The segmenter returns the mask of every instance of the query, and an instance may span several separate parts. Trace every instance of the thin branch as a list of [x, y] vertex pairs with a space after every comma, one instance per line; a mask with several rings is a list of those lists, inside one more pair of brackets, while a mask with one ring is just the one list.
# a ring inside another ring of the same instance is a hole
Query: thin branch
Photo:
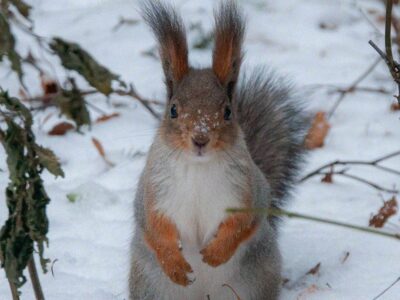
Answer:
[[[150, 106], [152, 105], [163, 106], [164, 104], [158, 100], [147, 99], [143, 97], [134, 89], [132, 85], [131, 85], [128, 91], [120, 89], [111, 91], [113, 93], [122, 96], [128, 96], [138, 101], [155, 117], [159, 120], [161, 119], [160, 115]], [[47, 103], [38, 107], [33, 108], [33, 110], [40, 110], [46, 108], [50, 106], [55, 106], [54, 100], [58, 93], [54, 93], [56, 94], [51, 94], [24, 99], [25, 102], [34, 102]], [[81, 96], [86, 96], [100, 93], [96, 90], [87, 90], [85, 91], [81, 91]]]
[[345, 89], [341, 88], [337, 88], [336, 92], [343, 93], [349, 93], [357, 91], [375, 93], [384, 94], [388, 94], [392, 93], [390, 91], [383, 88], [364, 87], [353, 87], [352, 90]]
[[226, 283], [222, 284], [222, 287], [226, 287], [230, 289], [235, 296], [236, 298], [236, 300], [241, 300], [240, 296], [238, 294], [231, 285], [230, 285]]
[[324, 174], [334, 174], [349, 178], [365, 184], [370, 186], [380, 191], [396, 194], [400, 192], [399, 191], [395, 189], [388, 189], [381, 186], [372, 182], [357, 176], [349, 174], [347, 174], [345, 170], [341, 172], [327, 172]]
[[376, 68], [380, 61], [379, 57], [362, 73], [354, 80], [352, 84], [350, 84], [347, 88], [342, 90], [343, 91], [339, 91], [340, 94], [330, 111], [328, 113], [328, 119], [332, 117], [333, 113], [334, 114], [338, 107], [345, 98], [347, 94], [353, 92], [360, 83]]
[[335, 93], [342, 93], [365, 92], [370, 93], [387, 94], [391, 94], [391, 91], [381, 87], [374, 87], [360, 86], [356, 86], [349, 91], [348, 88], [344, 88], [338, 85], [332, 84], [309, 84], [311, 85], [306, 85], [307, 88], [318, 89], [326, 88], [330, 94]]
[[373, 300], [375, 300], [379, 298], [383, 295], [390, 289], [399, 282], [400, 282], [400, 277], [398, 277], [392, 284], [380, 293], [380, 294], [373, 298]]
[[19, 293], [14, 283], [9, 280], [8, 280], [12, 296], [12, 299], [15, 300], [20, 300]]
[[[397, 18], [395, 22], [392, 21], [393, 19], [392, 11], [393, 7], [393, 0], [386, 0], [386, 9], [385, 32], [385, 54], [373, 41], [369, 41], [369, 43], [386, 63], [393, 79], [396, 83], [398, 87], [398, 94], [396, 97], [400, 105], [400, 64], [394, 60], [393, 56], [392, 47], [392, 38], [391, 33], [392, 23], [395, 24], [395, 29], [397, 32], [398, 28], [396, 25], [398, 25]], [[397, 40], [400, 40], [399, 36], [397, 36]]]
[[379, 163], [383, 161], [391, 158], [400, 155], [400, 150], [391, 153], [383, 156], [374, 160], [370, 161], [360, 161], [356, 160], [352, 161], [351, 160], [347, 161], [343, 161], [337, 160], [326, 164], [307, 174], [299, 180], [299, 182], [303, 182], [312, 177], [318, 175], [325, 174], [328, 172], [322, 172], [324, 169], [331, 168], [335, 166], [359, 165], [364, 165], [373, 167], [396, 175], [400, 175], [400, 171], [396, 170], [383, 166], [379, 165]]
[[150, 105], [151, 101], [150, 103], [149, 100], [144, 98], [138, 94], [133, 85], [131, 84], [128, 91], [120, 90], [114, 90], [113, 92], [119, 95], [124, 96], [129, 96], [139, 101], [155, 118], [159, 120], [161, 119], [161, 117]]
[[269, 216], [274, 216], [276, 217], [285, 216], [290, 218], [306, 220], [315, 222], [337, 226], [362, 232], [382, 236], [392, 238], [400, 241], [400, 233], [392, 233], [376, 229], [347, 223], [329, 219], [326, 219], [309, 215], [298, 213], [280, 209], [270, 208], [230, 208], [226, 210], [229, 213], [248, 213], [261, 214]]
[[32, 255], [28, 263], [28, 268], [30, 277], [34, 292], [36, 300], [45, 300], [43, 292], [41, 286], [36, 267], [33, 255]]

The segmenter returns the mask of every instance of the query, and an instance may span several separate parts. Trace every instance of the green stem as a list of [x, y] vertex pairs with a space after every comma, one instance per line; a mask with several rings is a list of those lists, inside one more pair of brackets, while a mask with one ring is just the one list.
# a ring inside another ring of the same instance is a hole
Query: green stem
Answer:
[[249, 208], [251, 209], [243, 208], [231, 208], [227, 209], [227, 213], [247, 213], [262, 214], [272, 216], [285, 216], [291, 218], [307, 220], [327, 224], [333, 225], [346, 228], [368, 233], [388, 237], [393, 238], [400, 241], [400, 233], [391, 233], [379, 230], [372, 228], [346, 223], [334, 220], [317, 217], [298, 213], [280, 209], [276, 209], [272, 208], [268, 209], [264, 208]]

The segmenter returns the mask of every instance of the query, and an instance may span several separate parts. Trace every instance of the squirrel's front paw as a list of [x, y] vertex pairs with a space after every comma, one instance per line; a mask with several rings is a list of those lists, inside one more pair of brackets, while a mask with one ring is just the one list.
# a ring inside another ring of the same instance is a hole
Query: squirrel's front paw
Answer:
[[158, 259], [163, 270], [168, 277], [175, 283], [179, 285], [185, 286], [190, 285], [193, 281], [189, 279], [187, 273], [192, 273], [193, 271], [189, 263], [185, 259], [179, 249], [165, 249], [162, 253], [158, 253]]
[[227, 245], [222, 242], [220, 242], [216, 239], [214, 239], [208, 246], [200, 251], [200, 253], [203, 257], [203, 262], [213, 267], [216, 267], [227, 262], [233, 255], [235, 251], [235, 249], [233, 249]]

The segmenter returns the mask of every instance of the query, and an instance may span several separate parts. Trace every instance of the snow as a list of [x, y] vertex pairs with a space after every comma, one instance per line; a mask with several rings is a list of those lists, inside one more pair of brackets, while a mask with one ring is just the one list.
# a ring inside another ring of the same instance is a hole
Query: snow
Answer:
[[[55, 261], [52, 267], [54, 275], [39, 273], [47, 299], [127, 299], [127, 273], [129, 265], [129, 245], [133, 227], [132, 203], [138, 177], [145, 162], [145, 154], [152, 140], [157, 123], [151, 115], [136, 102], [129, 99], [112, 96], [108, 104], [102, 96], [90, 96], [89, 101], [106, 112], [119, 112], [121, 116], [93, 126], [91, 130], [84, 129], [84, 134], [69, 132], [66, 136], [54, 137], [46, 135], [51, 127], [60, 121], [59, 115], [50, 109], [35, 115], [35, 133], [40, 143], [53, 149], [60, 159], [66, 175], [64, 179], [55, 179], [47, 172], [44, 177], [47, 190], [52, 200], [47, 211], [50, 219], [49, 246], [45, 255]], [[249, 21], [245, 46], [246, 56], [244, 68], [261, 64], [271, 66], [297, 83], [300, 92], [304, 93], [309, 111], [330, 110], [338, 94], [330, 94], [324, 89], [316, 89], [314, 84], [330, 84], [346, 87], [353, 81], [378, 57], [367, 42], [372, 39], [379, 45], [383, 45], [383, 24], [377, 21], [377, 16], [383, 14], [383, 8], [379, 1], [367, 0], [361, 1], [297, 0], [275, 1], [240, 1]], [[372, 299], [400, 276], [400, 242], [391, 239], [291, 218], [282, 224], [280, 244], [283, 254], [284, 268], [283, 277], [290, 279], [282, 291], [281, 299]], [[79, 43], [103, 64], [129, 82], [133, 82], [140, 93], [150, 98], [162, 99], [164, 95], [161, 67], [158, 61], [141, 53], [154, 47], [154, 40], [142, 21], [133, 26], [124, 25], [113, 31], [121, 16], [138, 20], [137, 2], [125, 0], [63, 0], [31, 0], [37, 33], [46, 37], [59, 36]], [[399, 112], [391, 112], [389, 108], [394, 99], [389, 95], [359, 92], [348, 95], [330, 120], [332, 127], [323, 148], [311, 152], [304, 173], [335, 159], [350, 159], [371, 160], [400, 149]], [[371, 215], [379, 210], [383, 199], [387, 200], [392, 196], [347, 178], [334, 177], [334, 184], [322, 184], [317, 176], [298, 186], [289, 210], [366, 226]], [[211, 29], [213, 0], [193, 1], [175, 0], [187, 23], [201, 22], [205, 30]], [[366, 167], [351, 167], [351, 172], [388, 188], [399, 187], [399, 177]], [[385, 66], [381, 64], [360, 86], [384, 87], [396, 93]], [[0, 70], [1, 86], [17, 96], [19, 87], [15, 75], [10, 74], [3, 63]], [[28, 48], [39, 56], [43, 55], [28, 36], [16, 29], [19, 38], [17, 47], [25, 54]], [[210, 50], [194, 50], [189, 56], [194, 66], [207, 66], [211, 59]], [[26, 82], [32, 96], [40, 93], [39, 77], [32, 68], [27, 67]], [[103, 144], [109, 159], [116, 165], [110, 168], [101, 158], [91, 142], [93, 136]], [[42, 66], [60, 81], [67, 75], [59, 66], [56, 58], [48, 58], [55, 69], [46, 64]], [[0, 271], [0, 299], [11, 299], [4, 275]], [[400, 284], [397, 284], [379, 299], [385, 300], [399, 299]], [[383, 229], [393, 232], [400, 232], [399, 215], [395, 215]], [[0, 225], [4, 222], [7, 213], [3, 193], [0, 193]], [[33, 292], [29, 283], [22, 288], [22, 299], [33, 299]], [[400, 170], [400, 157], [386, 161], [384, 165]], [[0, 190], [4, 190], [8, 182], [8, 173], [3, 171], [0, 175]], [[320, 261], [321, 265], [317, 275], [304, 275]], [[0, 149], [0, 169], [6, 170], [5, 153]], [[90, 112], [94, 119], [101, 115], [94, 110]], [[78, 80], [81, 86], [88, 87], [83, 80]], [[44, 121], [51, 111], [53, 114], [48, 121]], [[68, 200], [67, 195], [73, 195], [74, 201]], [[349, 257], [342, 262], [348, 251]]]

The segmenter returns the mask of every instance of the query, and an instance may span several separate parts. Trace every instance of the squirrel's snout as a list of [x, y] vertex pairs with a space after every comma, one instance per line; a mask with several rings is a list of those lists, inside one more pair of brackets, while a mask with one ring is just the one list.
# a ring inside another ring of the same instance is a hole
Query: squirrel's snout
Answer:
[[203, 148], [209, 143], [210, 139], [208, 136], [204, 135], [196, 135], [192, 137], [192, 141], [194, 146], [200, 149]]

